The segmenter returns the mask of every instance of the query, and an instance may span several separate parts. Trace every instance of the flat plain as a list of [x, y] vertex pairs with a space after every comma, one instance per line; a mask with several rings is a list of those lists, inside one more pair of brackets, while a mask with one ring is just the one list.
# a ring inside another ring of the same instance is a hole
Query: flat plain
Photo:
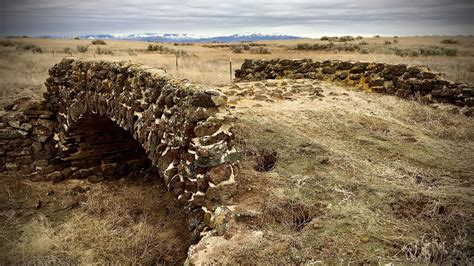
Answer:
[[[66, 57], [96, 60], [125, 61], [163, 68], [177, 77], [218, 89], [227, 94], [231, 113], [237, 117], [235, 130], [236, 140], [243, 154], [238, 193], [231, 202], [235, 213], [243, 218], [229, 229], [226, 235], [207, 238], [188, 254], [193, 263], [254, 264], [370, 263], [473, 263], [474, 193], [474, 119], [453, 113], [449, 105], [428, 106], [416, 101], [403, 100], [394, 96], [362, 92], [355, 88], [317, 80], [276, 80], [231, 83], [231, 63], [234, 71], [248, 58], [331, 59], [424, 65], [454, 81], [474, 84], [474, 37], [381, 37], [357, 39], [345, 42], [308, 39], [249, 43], [173, 44], [105, 40], [106, 45], [93, 45], [90, 40], [58, 40], [25, 38], [0, 40], [0, 99], [4, 105], [21, 98], [41, 99], [49, 68]], [[112, 182], [91, 183], [85, 180], [67, 180], [57, 184], [27, 180], [22, 176], [2, 174], [0, 181], [0, 247], [0, 260], [12, 263], [176, 263], [185, 261], [190, 241], [185, 232], [184, 217], [160, 182], [143, 177]], [[258, 160], [264, 154], [275, 154], [275, 167], [269, 171], [258, 169]], [[283, 92], [287, 97], [274, 97]]]

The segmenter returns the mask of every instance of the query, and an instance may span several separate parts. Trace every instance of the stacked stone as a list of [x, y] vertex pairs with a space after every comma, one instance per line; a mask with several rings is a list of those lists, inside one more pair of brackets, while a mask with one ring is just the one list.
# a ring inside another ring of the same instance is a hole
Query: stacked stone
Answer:
[[13, 171], [28, 174], [41, 169], [44, 174], [49, 174], [61, 167], [60, 162], [56, 157], [57, 153], [56, 143], [53, 137], [54, 130], [57, 126], [53, 119], [54, 115], [46, 106], [45, 102], [32, 104], [24, 111], [9, 112], [1, 117], [0, 128], [0, 172], [9, 171]]
[[95, 114], [109, 118], [125, 130], [129, 131], [145, 150], [152, 164], [158, 168], [168, 188], [176, 194], [181, 202], [185, 203], [194, 216], [200, 217], [207, 213], [206, 217], [211, 217], [215, 208], [224, 203], [235, 193], [238, 155], [232, 144], [233, 137], [231, 131], [232, 118], [226, 111], [226, 96], [219, 91], [207, 89], [175, 79], [163, 70], [125, 63], [119, 63], [98, 61], [88, 62], [65, 59], [50, 70], [50, 77], [46, 83], [48, 90], [48, 101], [52, 106], [53, 112], [57, 114], [59, 125], [57, 132], [61, 151], [65, 154], [69, 154], [77, 149], [77, 143], [71, 141], [69, 129], [82, 117], [88, 114]]
[[[50, 77], [46, 81], [47, 92], [43, 103], [46, 112], [30, 108], [19, 115], [8, 114], [2, 118], [0, 141], [4, 145], [0, 151], [2, 166], [1, 171], [12, 170], [36, 171], [41, 175], [47, 175], [54, 180], [60, 180], [67, 177], [82, 178], [92, 175], [118, 174], [122, 163], [115, 163], [109, 160], [92, 164], [80, 160], [80, 148], [83, 133], [72, 130], [81, 126], [81, 121], [87, 120], [91, 121], [98, 117], [108, 118], [130, 133], [143, 148], [152, 166], [158, 168], [158, 173], [164, 180], [169, 190], [174, 192], [190, 213], [190, 229], [198, 233], [206, 226], [201, 222], [205, 219], [208, 226], [213, 224], [215, 211], [225, 204], [236, 191], [236, 179], [239, 154], [233, 146], [233, 137], [231, 130], [233, 120], [226, 108], [227, 99], [223, 93], [175, 79], [163, 70], [126, 63], [65, 59], [49, 70]], [[88, 123], [88, 128], [93, 128], [93, 124]]]
[[470, 107], [474, 106], [474, 88], [466, 84], [452, 82], [445, 79], [442, 74], [431, 71], [427, 67], [414, 66], [410, 66], [403, 64], [393, 64], [362, 62], [352, 62], [333, 60], [328, 60], [320, 62], [314, 62], [309, 59], [296, 60], [278, 59], [271, 60], [245, 60], [241, 68], [235, 71], [235, 76], [237, 81], [254, 81], [266, 79], [280, 79], [284, 78], [295, 79], [304, 78], [345, 82], [351, 85], [357, 85], [361, 88], [370, 91], [389, 94], [393, 94], [404, 98], [419, 97], [430, 103], [435, 102], [449, 103], [462, 107], [466, 106]]

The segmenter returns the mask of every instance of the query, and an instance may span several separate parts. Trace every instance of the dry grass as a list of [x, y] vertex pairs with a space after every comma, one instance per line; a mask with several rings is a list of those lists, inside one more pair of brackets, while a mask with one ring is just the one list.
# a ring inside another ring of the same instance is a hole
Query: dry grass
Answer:
[[[363, 54], [356, 52], [299, 51], [293, 49], [298, 43], [321, 44], [327, 44], [327, 41], [305, 39], [301, 40], [259, 42], [259, 44], [266, 44], [265, 48], [271, 50], [271, 54], [263, 54], [253, 53], [249, 50], [238, 54], [233, 53], [230, 48], [207, 48], [220, 45], [216, 44], [201, 45], [201, 44], [178, 46], [171, 44], [163, 44], [164, 48], [193, 56], [180, 57], [179, 62], [179, 71], [176, 70], [174, 54], [162, 54], [147, 51], [149, 42], [107, 41], [107, 45], [102, 45], [101, 51], [110, 51], [111, 53], [98, 54], [96, 50], [91, 48], [84, 52], [73, 51], [73, 56], [80, 58], [129, 61], [163, 68], [174, 75], [197, 83], [209, 85], [226, 84], [230, 82], [229, 61], [233, 61], [233, 69], [238, 68], [245, 58], [310, 58], [316, 60], [334, 59], [371, 61], [393, 63], [404, 63], [429, 66], [435, 70], [446, 73], [448, 78], [460, 82], [474, 83], [474, 62], [473, 57], [474, 37], [464, 37], [452, 38], [460, 44], [442, 44], [443, 37], [404, 37], [397, 39], [398, 43], [389, 46], [392, 48], [410, 49], [416, 47], [425, 47], [438, 46], [448, 48], [455, 48], [459, 50], [459, 55], [455, 57], [438, 56], [416, 57], [401, 57], [393, 54], [375, 53]], [[44, 91], [43, 83], [47, 75], [47, 70], [62, 59], [71, 55], [64, 52], [64, 48], [90, 45], [90, 40], [53, 40], [28, 38], [30, 39], [8, 39], [9, 42], [33, 44], [41, 48], [43, 53], [34, 53], [17, 50], [11, 47], [0, 47], [0, 96], [4, 103], [24, 96], [32, 96], [37, 97], [39, 91]], [[368, 44], [363, 46], [376, 50], [380, 47], [386, 48], [385, 42], [394, 38], [369, 38], [347, 42], [347, 44], [356, 44], [363, 41]]]
[[[0, 260], [5, 262], [25, 264], [108, 264], [112, 263], [135, 264], [177, 263], [184, 261], [190, 241], [186, 226], [187, 217], [180, 212], [173, 196], [162, 191], [159, 184], [147, 183], [130, 183], [125, 186], [119, 183], [85, 184], [85, 191], [75, 192], [74, 187], [69, 182], [55, 185], [33, 183], [25, 181], [11, 188], [22, 188], [20, 191], [32, 194], [43, 202], [42, 207], [33, 211], [25, 206], [19, 209], [3, 208], [0, 215], [4, 216], [8, 212], [15, 212], [16, 218], [2, 221], [0, 233], [8, 241], [3, 245]], [[45, 188], [55, 191], [51, 202], [45, 198]], [[15, 202], [21, 202], [30, 197], [18, 195]], [[64, 193], [56, 192], [65, 189]], [[6, 182], [2, 182], [5, 186], [9, 186]], [[29, 214], [23, 217], [24, 212]]]
[[[471, 261], [473, 243], [468, 236], [472, 234], [473, 223], [471, 217], [474, 213], [472, 197], [474, 138], [472, 130], [474, 122], [471, 118], [424, 106], [414, 101], [405, 101], [395, 97], [349, 91], [330, 84], [316, 82], [316, 86], [323, 87], [325, 97], [320, 100], [312, 100], [294, 95], [294, 100], [280, 100], [260, 101], [244, 98], [235, 102], [235, 113], [240, 118], [238, 135], [245, 155], [242, 186], [249, 189], [236, 199], [239, 204], [261, 211], [260, 222], [252, 229], [264, 231], [264, 241], [256, 245], [248, 245], [245, 251], [235, 253], [244, 264], [254, 258], [263, 263], [269, 261], [276, 263], [305, 263], [318, 260], [344, 263], [363, 262], [421, 262], [446, 263]], [[255, 170], [256, 151], [271, 149], [278, 152], [279, 158], [274, 170], [262, 173]], [[261, 92], [255, 88], [255, 94], [264, 93], [271, 95], [273, 90], [285, 90], [267, 84]], [[301, 230], [293, 230], [301, 219], [305, 224]], [[310, 88], [311, 81], [300, 81], [300, 86]], [[239, 91], [245, 91], [249, 85], [238, 83]], [[277, 253], [279, 245], [285, 246], [286, 252]], [[293, 81], [285, 81], [291, 88]]]
[[[229, 97], [233, 114], [239, 117], [236, 130], [237, 140], [244, 154], [239, 191], [235, 198], [236, 208], [258, 210], [257, 221], [240, 224], [242, 231], [231, 241], [224, 240], [221, 249], [210, 246], [208, 254], [227, 255], [218, 262], [252, 264], [289, 264], [327, 262], [345, 263], [362, 262], [472, 263], [474, 245], [472, 241], [473, 215], [474, 138], [472, 118], [450, 113], [448, 108], [435, 109], [413, 101], [406, 101], [390, 96], [363, 93], [316, 81], [299, 80], [295, 81], [269, 81], [219, 86]], [[15, 211], [16, 201], [31, 206], [35, 199], [44, 197], [46, 187], [27, 199], [14, 199], [22, 183], [18, 181], [5, 186], [2, 214], [1, 236], [7, 239], [0, 247], [7, 250], [1, 258], [11, 262], [38, 263], [139, 263], [174, 262], [182, 260], [188, 243], [181, 224], [176, 228], [168, 222], [183, 219], [174, 211], [166, 212], [167, 204], [153, 189], [138, 185], [115, 187], [111, 184], [100, 184], [89, 192], [78, 208], [60, 215], [49, 216], [37, 210]], [[272, 54], [233, 53], [228, 47], [208, 48], [198, 44], [182, 46], [164, 45], [170, 49], [183, 51], [192, 56], [179, 58], [179, 72], [175, 71], [175, 55], [147, 52], [148, 42], [107, 41], [103, 48], [113, 51], [113, 55], [93, 53], [95, 49], [73, 55], [81, 58], [129, 61], [163, 68], [181, 78], [207, 85], [229, 84], [229, 59], [235, 68], [246, 58], [297, 58], [359, 60], [395, 63], [422, 64], [446, 73], [449, 79], [474, 84], [473, 37], [454, 38], [460, 44], [441, 44], [442, 38], [402, 38], [394, 43], [392, 38], [364, 38], [369, 46], [412, 48], [422, 46], [436, 46], [454, 47], [460, 51], [458, 56], [401, 57], [393, 54], [373, 53], [366, 54], [292, 50], [299, 43], [325, 43], [319, 40], [305, 40], [266, 42]], [[68, 54], [62, 52], [64, 48], [91, 44], [88, 40], [19, 40], [41, 46], [42, 54], [18, 51], [8, 47], [0, 48], [0, 94], [4, 103], [24, 96], [39, 98], [49, 68]], [[277, 161], [262, 171], [258, 163], [268, 165], [265, 153]], [[170, 215], [178, 215], [176, 218], [161, 220]], [[177, 261], [168, 257], [179, 253]]]

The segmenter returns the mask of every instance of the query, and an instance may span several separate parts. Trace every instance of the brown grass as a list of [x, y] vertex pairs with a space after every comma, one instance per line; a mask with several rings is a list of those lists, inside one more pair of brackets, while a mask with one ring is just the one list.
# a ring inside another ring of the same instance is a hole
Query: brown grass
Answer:
[[[253, 189], [245, 192], [236, 201], [248, 208], [261, 210], [261, 222], [253, 230], [263, 230], [265, 238], [256, 245], [249, 244], [243, 253], [236, 252], [242, 263], [251, 263], [246, 258], [256, 258], [258, 262], [301, 263], [318, 260], [349, 263], [354, 262], [419, 262], [450, 263], [456, 261], [469, 262], [473, 243], [467, 236], [472, 233], [472, 222], [467, 218], [474, 214], [472, 195], [474, 136], [471, 129], [474, 125], [473, 119], [425, 106], [415, 101], [402, 100], [395, 97], [349, 91], [330, 84], [316, 82], [316, 86], [323, 87], [325, 97], [320, 100], [312, 100], [294, 95], [295, 100], [278, 100], [274, 102], [243, 99], [236, 102], [235, 114], [240, 118], [238, 135], [245, 153], [242, 185]], [[255, 162], [255, 151], [269, 149], [278, 151], [279, 157], [275, 170], [258, 174], [252, 166]], [[286, 90], [279, 86], [266, 86], [264, 91], [258, 93], [255, 85], [255, 93], [271, 95], [273, 90]], [[301, 230], [294, 230], [295, 220], [308, 218]], [[309, 91], [313, 81], [298, 81]], [[280, 245], [286, 245], [287, 251], [280, 254], [276, 251]], [[238, 84], [240, 92], [253, 85]], [[291, 88], [293, 81], [283, 81]], [[266, 254], [264, 250], [276, 252]]]
[[[21, 181], [17, 185], [5, 183], [6, 177], [2, 177], [4, 186], [10, 186], [14, 189], [22, 188], [21, 192], [31, 194], [42, 201], [42, 207], [34, 211], [24, 207], [17, 209], [7, 208], [3, 205], [1, 216], [14, 212], [15, 216], [2, 221], [0, 233], [5, 240], [0, 257], [2, 261], [13, 263], [36, 264], [63, 263], [84, 264], [107, 264], [111, 263], [136, 264], [175, 263], [184, 261], [190, 241], [186, 226], [187, 217], [180, 212], [173, 196], [167, 192], [161, 191], [160, 184], [146, 183], [142, 184], [138, 182], [123, 185], [123, 180], [117, 183], [87, 184], [82, 185], [88, 192], [74, 193], [74, 181], [53, 185]], [[54, 191], [52, 203], [45, 197], [47, 189]], [[22, 202], [28, 196], [17, 193], [15, 202]]]
[[[233, 53], [229, 48], [208, 48], [199, 44], [182, 46], [175, 46], [171, 44], [161, 44], [168, 49], [182, 51], [194, 56], [183, 57], [179, 58], [179, 72], [175, 66], [175, 55], [147, 52], [148, 42], [108, 41], [105, 49], [113, 54], [98, 54], [95, 48], [84, 52], [73, 51], [73, 56], [81, 58], [128, 61], [164, 68], [172, 74], [196, 83], [213, 85], [230, 83], [229, 66], [229, 61], [233, 61], [233, 69], [238, 68], [245, 58], [310, 58], [316, 60], [334, 59], [371, 61], [391, 63], [404, 63], [418, 65], [424, 65], [445, 73], [449, 79], [460, 82], [474, 83], [474, 62], [473, 57], [474, 37], [464, 37], [452, 38], [461, 43], [457, 45], [447, 44], [441, 44], [443, 37], [397, 37], [398, 43], [389, 46], [392, 47], [405, 48], [438, 46], [449, 48], [453, 47], [459, 50], [459, 55], [455, 57], [438, 56], [416, 57], [401, 57], [393, 54], [375, 53], [363, 54], [355, 52], [298, 51], [291, 49], [299, 43], [329, 43], [325, 41], [307, 39], [299, 40], [258, 42], [266, 44], [266, 48], [271, 50], [271, 54], [258, 54], [247, 51], [237, 54]], [[62, 59], [71, 55], [63, 52], [64, 47], [90, 46], [90, 40], [57, 40], [28, 38], [30, 39], [7, 39], [11, 42], [25, 42], [39, 46], [43, 50], [41, 54], [22, 51], [9, 47], [0, 47], [0, 96], [3, 102], [12, 100], [28, 95], [37, 97], [39, 91], [44, 90], [43, 82], [47, 76], [47, 70]], [[368, 42], [367, 47], [383, 47], [385, 41], [394, 39], [393, 38], [366, 38], [362, 41]], [[362, 40], [355, 40], [346, 43], [357, 44]], [[218, 44], [207, 44], [208, 47], [218, 46]]]
[[[474, 83], [473, 37], [453, 38], [460, 44], [441, 44], [442, 37], [401, 37], [396, 44], [392, 38], [363, 38], [371, 46], [410, 48], [435, 45], [459, 49], [459, 56], [401, 57], [393, 54], [373, 53], [366, 54], [291, 50], [298, 43], [325, 43], [319, 40], [305, 40], [265, 42], [272, 54], [233, 53], [228, 47], [208, 48], [198, 44], [182, 46], [163, 45], [174, 50], [182, 50], [194, 56], [179, 58], [179, 72], [175, 67], [175, 55], [146, 52], [148, 42], [107, 41], [107, 47], [114, 55], [97, 55], [93, 49], [73, 55], [81, 58], [130, 61], [160, 67], [181, 78], [207, 85], [218, 85], [229, 97], [232, 113], [239, 118], [236, 129], [237, 142], [244, 155], [239, 183], [239, 194], [234, 197], [236, 209], [256, 210], [254, 222], [241, 222], [236, 238], [221, 239], [202, 251], [209, 260], [232, 264], [289, 264], [325, 262], [346, 263], [382, 263], [386, 262], [423, 263], [472, 263], [472, 235], [474, 156], [474, 121], [470, 118], [449, 112], [449, 107], [436, 109], [413, 101], [405, 101], [392, 96], [365, 93], [327, 83], [307, 80], [240, 83], [229, 87], [229, 59], [236, 69], [245, 58], [297, 58], [359, 60], [427, 65], [437, 71], [445, 72], [448, 78], [456, 81]], [[180, 234], [186, 229], [170, 226], [169, 221], [179, 221], [181, 216], [163, 221], [167, 206], [153, 189], [137, 185], [115, 187], [110, 184], [99, 184], [75, 210], [62, 216], [61, 222], [44, 214], [12, 211], [20, 182], [4, 186], [8, 208], [2, 209], [4, 245], [9, 261], [31, 263], [148, 263], [182, 261], [189, 240]], [[62, 52], [63, 48], [90, 44], [88, 40], [27, 40], [42, 48], [42, 55], [19, 51], [6, 47], [0, 48], [0, 84], [2, 100], [6, 102], [25, 96], [39, 98], [49, 67], [68, 55]], [[276, 155], [276, 163], [266, 171], [257, 171], [263, 152]], [[177, 254], [178, 259], [168, 258]]]

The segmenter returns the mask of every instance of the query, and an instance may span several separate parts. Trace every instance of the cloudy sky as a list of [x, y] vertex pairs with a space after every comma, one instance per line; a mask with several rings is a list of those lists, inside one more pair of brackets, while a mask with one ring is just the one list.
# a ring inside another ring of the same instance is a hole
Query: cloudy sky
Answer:
[[108, 33], [139, 33], [146, 32], [169, 33], [187, 33], [203, 35], [228, 35], [236, 33], [276, 33], [315, 37], [325, 35], [340, 35], [344, 34], [359, 35], [424, 35], [439, 34], [443, 35], [474, 34], [474, 0], [299, 0], [287, 1], [275, 0], [271, 1], [265, 0], [221, 1], [209, 0], [124, 0], [120, 1], [112, 0], [0, 0], [0, 35], [16, 35], [23, 34], [35, 36], [44, 34], [65, 35]]

